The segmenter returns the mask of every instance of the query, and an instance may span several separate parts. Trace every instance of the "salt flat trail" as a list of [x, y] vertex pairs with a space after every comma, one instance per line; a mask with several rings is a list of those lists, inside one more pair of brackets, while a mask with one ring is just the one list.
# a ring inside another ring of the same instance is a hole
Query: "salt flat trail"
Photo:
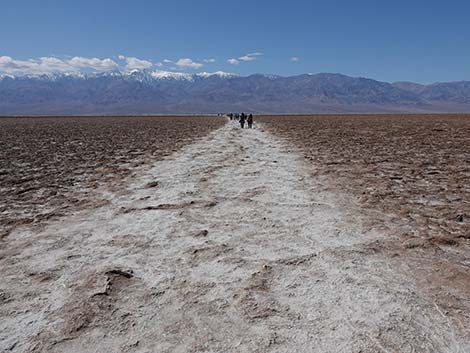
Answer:
[[[38, 235], [24, 230], [11, 234], [8, 246], [21, 248], [5, 270], [3, 286], [30, 293], [16, 313], [0, 324], [0, 348], [13, 347], [12, 352], [378, 352], [465, 352], [451, 324], [435, 305], [422, 299], [413, 283], [370, 245], [381, 235], [361, 231], [360, 226], [325, 188], [309, 174], [309, 168], [300, 155], [259, 126], [252, 130], [242, 130], [230, 122], [223, 127], [165, 160], [158, 162], [144, 174], [134, 178], [127, 189], [115, 194], [107, 194], [110, 204], [53, 222]], [[49, 276], [42, 281], [28, 280], [13, 282], [14, 273], [29, 271]]]

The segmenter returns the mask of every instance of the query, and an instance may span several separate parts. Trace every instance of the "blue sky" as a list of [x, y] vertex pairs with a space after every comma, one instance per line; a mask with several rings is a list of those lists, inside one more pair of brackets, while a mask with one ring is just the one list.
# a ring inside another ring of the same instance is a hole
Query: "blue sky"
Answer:
[[438, 81], [470, 80], [470, 1], [341, 0], [319, 1], [309, 0], [269, 1], [218, 1], [206, 0], [183, 1], [102, 0], [88, 1], [17, 0], [2, 2], [0, 26], [0, 71], [5, 73], [38, 72], [45, 70], [105, 70], [119, 68], [151, 68], [157, 70], [192, 72], [221, 70], [241, 74], [264, 73], [291, 75], [303, 73], [336, 72], [388, 81], [406, 80], [426, 83]]

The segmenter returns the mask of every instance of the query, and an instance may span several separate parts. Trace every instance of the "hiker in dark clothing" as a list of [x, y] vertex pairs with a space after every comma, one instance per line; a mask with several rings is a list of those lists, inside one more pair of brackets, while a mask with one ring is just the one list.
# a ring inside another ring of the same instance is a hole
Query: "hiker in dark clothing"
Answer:
[[249, 128], [251, 129], [253, 125], [253, 115], [250, 113], [247, 119], [248, 127]]
[[240, 116], [240, 119], [239, 120], [241, 128], [243, 129], [245, 124], [245, 120], [246, 118], [244, 113], [243, 112]]

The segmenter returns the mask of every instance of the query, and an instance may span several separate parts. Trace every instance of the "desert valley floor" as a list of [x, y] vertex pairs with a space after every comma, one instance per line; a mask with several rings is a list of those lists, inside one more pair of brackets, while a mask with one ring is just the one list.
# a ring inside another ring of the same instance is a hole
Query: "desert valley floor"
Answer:
[[[152, 143], [156, 151], [140, 146], [147, 136], [121, 136], [126, 146], [101, 143], [72, 170], [48, 168], [47, 158], [39, 164], [17, 160], [2, 151], [1, 191], [6, 195], [1, 205], [0, 262], [0, 352], [9, 352], [377, 352], [447, 352], [464, 353], [470, 351], [470, 286], [469, 183], [469, 136], [458, 129], [468, 132], [470, 117], [430, 118], [430, 132], [438, 134], [452, 126], [461, 155], [438, 155], [439, 163], [429, 176], [435, 178], [449, 165], [451, 175], [429, 180], [392, 163], [407, 162], [400, 156], [395, 162], [390, 151], [384, 152], [371, 142], [358, 144], [375, 147], [374, 152], [393, 172], [393, 176], [368, 168], [353, 171], [347, 145], [334, 144], [340, 156], [322, 149], [328, 142], [320, 143], [321, 125], [310, 131], [304, 119], [273, 123], [273, 117], [264, 117], [251, 129], [242, 129], [224, 117], [210, 117], [193, 124], [178, 117], [186, 136], [159, 131], [164, 137]], [[4, 140], [19, 151], [30, 142], [15, 145], [18, 139], [5, 131], [27, 131], [21, 120], [4, 121]], [[414, 152], [419, 160], [433, 157], [427, 145], [440, 143], [438, 138], [431, 138]], [[25, 174], [9, 180], [13, 167], [39, 173], [32, 182]], [[339, 134], [346, 142], [356, 123], [350, 116]], [[67, 151], [78, 150], [87, 139], [85, 131]], [[385, 120], [389, 126], [398, 127], [397, 116]], [[17, 179], [30, 183], [41, 179], [41, 185], [21, 185]], [[300, 124], [293, 134], [287, 130], [288, 124]], [[54, 194], [54, 184], [70, 186]], [[132, 123], [128, 118], [113, 125], [122, 127]], [[448, 185], [446, 195], [433, 187]], [[334, 164], [324, 161], [325, 154], [334, 157]], [[375, 118], [366, 118], [368, 132]], [[440, 220], [428, 212], [442, 212]], [[419, 192], [419, 205], [411, 203], [416, 196]], [[355, 180], [347, 182], [348, 169]], [[387, 190], [387, 195], [377, 195], [377, 190]], [[396, 193], [403, 195], [404, 201], [392, 196]], [[411, 137], [401, 145], [414, 143]], [[412, 118], [414, 127], [421, 118]], [[26, 208], [27, 199], [35, 202]], [[145, 133], [152, 130], [144, 124]]]

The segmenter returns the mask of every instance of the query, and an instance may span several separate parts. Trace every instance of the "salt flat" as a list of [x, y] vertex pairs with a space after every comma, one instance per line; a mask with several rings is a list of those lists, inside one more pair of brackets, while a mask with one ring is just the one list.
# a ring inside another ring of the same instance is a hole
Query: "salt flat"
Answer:
[[470, 350], [470, 342], [458, 325], [422, 293], [406, 269], [380, 253], [373, 245], [384, 237], [376, 230], [363, 230], [355, 209], [343, 203], [341, 195], [328, 191], [323, 180], [314, 178], [309, 171], [311, 167], [295, 149], [258, 126], [252, 130], [243, 130], [230, 122], [134, 176], [125, 188], [96, 195], [109, 201], [103, 206], [74, 213], [51, 222], [39, 231], [35, 228], [17, 228], [7, 237], [1, 258], [3, 303], [0, 307], [0, 350], [19, 352], [443, 352], [465, 352]]

